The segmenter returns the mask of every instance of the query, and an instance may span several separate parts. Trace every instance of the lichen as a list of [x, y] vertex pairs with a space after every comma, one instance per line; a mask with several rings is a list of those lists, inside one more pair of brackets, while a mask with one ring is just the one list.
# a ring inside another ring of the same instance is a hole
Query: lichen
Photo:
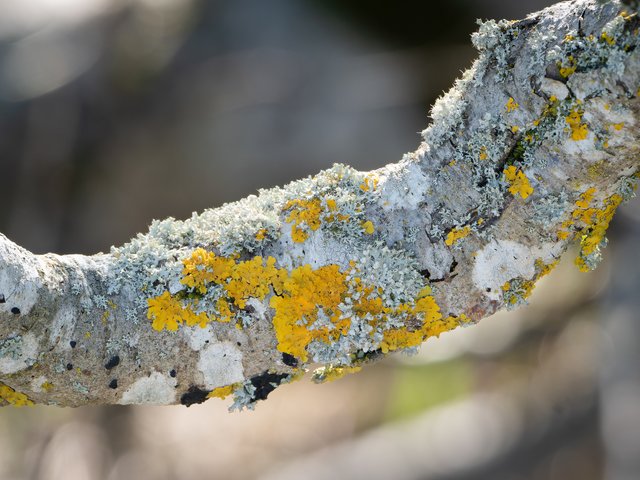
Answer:
[[572, 228], [577, 228], [577, 235], [580, 239], [580, 252], [575, 262], [579, 269], [584, 272], [592, 270], [596, 267], [601, 259], [601, 249], [607, 245], [606, 232], [616, 210], [624, 199], [622, 195], [617, 193], [608, 197], [602, 202], [602, 206], [598, 208], [597, 192], [595, 187], [590, 187], [579, 195], [570, 217], [563, 222], [557, 234], [558, 238], [562, 240], [567, 239], [573, 236]]
[[558, 264], [560, 260], [545, 264], [542, 259], [535, 260], [535, 274], [531, 279], [527, 279], [519, 277], [514, 278], [504, 283], [501, 288], [503, 296], [504, 303], [508, 309], [512, 309], [527, 303], [527, 299], [531, 294], [538, 280], [552, 271]]
[[31, 406], [35, 404], [30, 400], [25, 394], [21, 393], [6, 385], [0, 382], [0, 401], [3, 401], [10, 405], [18, 407], [25, 406]]
[[505, 178], [509, 184], [509, 192], [514, 196], [518, 195], [523, 199], [528, 198], [534, 191], [526, 175], [520, 170], [513, 165], [511, 165], [504, 170]]
[[229, 385], [215, 388], [207, 395], [207, 398], [218, 398], [223, 399], [234, 393], [235, 390], [242, 385], [239, 383]]
[[362, 370], [362, 366], [350, 366], [350, 367], [330, 365], [325, 366], [317, 369], [313, 372], [312, 380], [316, 383], [324, 383], [334, 381], [352, 373], [356, 373]]
[[452, 246], [460, 240], [468, 236], [471, 232], [471, 227], [468, 225], [461, 228], [453, 228], [447, 235], [444, 243], [448, 246]]
[[582, 122], [582, 116], [584, 112], [582, 109], [577, 106], [573, 108], [567, 117], [564, 118], [569, 127], [568, 128], [571, 134], [571, 139], [575, 141], [579, 141], [587, 139], [588, 134], [588, 127], [586, 123]]

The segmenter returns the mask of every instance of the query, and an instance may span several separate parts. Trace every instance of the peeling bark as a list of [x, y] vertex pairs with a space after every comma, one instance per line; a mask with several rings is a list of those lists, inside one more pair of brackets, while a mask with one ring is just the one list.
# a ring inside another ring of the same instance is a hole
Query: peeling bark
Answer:
[[235, 408], [251, 407], [279, 385], [299, 378], [308, 363], [325, 364], [315, 377], [320, 382], [349, 373], [389, 352], [414, 348], [429, 337], [525, 302], [537, 280], [550, 271], [571, 242], [581, 242], [581, 252], [575, 263], [583, 270], [594, 268], [606, 243], [605, 231], [618, 205], [633, 194], [640, 164], [638, 21], [636, 13], [620, 2], [577, 1], [561, 3], [519, 21], [484, 22], [472, 39], [481, 56], [432, 109], [433, 122], [423, 133], [423, 144], [399, 162], [371, 172], [361, 172], [339, 165], [312, 177], [198, 214], [185, 221], [170, 219], [153, 223], [149, 232], [108, 253], [91, 256], [33, 255], [0, 235], [0, 399], [7, 404], [41, 403], [68, 406], [91, 404], [191, 404], [233, 394]]

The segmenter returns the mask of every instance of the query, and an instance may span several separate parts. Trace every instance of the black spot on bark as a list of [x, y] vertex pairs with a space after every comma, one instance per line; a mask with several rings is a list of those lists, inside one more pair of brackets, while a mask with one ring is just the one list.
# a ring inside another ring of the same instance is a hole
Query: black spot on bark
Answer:
[[172, 378], [175, 378], [177, 374], [176, 370], [174, 369], [172, 369], [169, 373]]
[[77, 344], [77, 342], [75, 341], [70, 341], [70, 344], [71, 348], [75, 348]]
[[429, 279], [431, 275], [428, 269], [422, 269], [424, 270], [420, 270], [419, 272], [424, 278]]
[[250, 381], [255, 389], [253, 400], [265, 400], [268, 396], [276, 387], [280, 385], [281, 381], [289, 375], [285, 374], [279, 374], [266, 371], [262, 374], [251, 378]]
[[4, 303], [6, 302], [4, 294], [0, 294], [0, 303]]
[[293, 355], [286, 353], [282, 353], [282, 359], [284, 364], [291, 367], [297, 367], [298, 363], [298, 361]]
[[71, 370], [73, 369], [73, 365], [70, 363], [69, 362], [66, 366], [66, 369], [70, 371]]
[[116, 356], [111, 357], [108, 362], [104, 365], [107, 370], [110, 370], [119, 365], [120, 361], [120, 359], [118, 355], [114, 355]]
[[118, 387], [118, 383], [117, 379], [112, 379], [109, 384], [109, 388], [114, 389], [116, 389]]
[[453, 273], [458, 264], [459, 263], [455, 260], [453, 260], [451, 264], [449, 272], [452, 273]]
[[207, 398], [209, 391], [203, 390], [196, 386], [191, 386], [187, 392], [182, 395], [180, 400], [181, 404], [188, 407], [194, 404], [199, 404], [204, 402]]
[[20, 309], [18, 307], [14, 307], [11, 309], [11, 313], [15, 314], [16, 315], [20, 314]]

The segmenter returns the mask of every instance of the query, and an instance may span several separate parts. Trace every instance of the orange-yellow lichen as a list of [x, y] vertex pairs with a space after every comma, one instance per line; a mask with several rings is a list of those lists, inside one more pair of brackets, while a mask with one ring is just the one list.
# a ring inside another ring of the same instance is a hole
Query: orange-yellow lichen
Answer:
[[505, 106], [507, 112], [511, 112], [519, 108], [519, 104], [515, 101], [513, 97], [510, 97], [507, 102]]
[[229, 277], [235, 264], [235, 257], [222, 257], [216, 256], [214, 252], [209, 252], [201, 248], [196, 248], [190, 257], [184, 260], [181, 283], [196, 290], [203, 295], [207, 290], [206, 285], [209, 283], [220, 283], [225, 279]]
[[[350, 319], [342, 319], [338, 306], [342, 300], [347, 288], [345, 283], [346, 275], [340, 271], [337, 265], [322, 266], [314, 271], [308, 264], [293, 270], [283, 283], [283, 292], [281, 296], [273, 296], [270, 301], [270, 305], [276, 311], [273, 320], [279, 351], [290, 354], [304, 361], [307, 359], [306, 347], [314, 340], [322, 340], [327, 341], [347, 332], [350, 325]], [[318, 318], [320, 312], [331, 321], [331, 327], [309, 328]]]
[[604, 241], [607, 228], [617, 208], [623, 200], [620, 195], [615, 194], [605, 199], [604, 204], [602, 208], [596, 208], [592, 206], [596, 190], [593, 186], [581, 194], [575, 204], [575, 208], [571, 214], [571, 218], [564, 221], [558, 234], [558, 239], [567, 239], [571, 234], [569, 228], [578, 223], [583, 224], [579, 230], [581, 251], [575, 262], [579, 269], [586, 272], [591, 269], [585, 259], [592, 255], [597, 254], [600, 246]]
[[535, 273], [532, 279], [528, 280], [520, 278], [516, 278], [506, 282], [501, 287], [504, 300], [507, 305], [515, 305], [527, 299], [531, 294], [538, 280], [548, 274], [556, 267], [559, 262], [559, 260], [554, 261], [546, 265], [541, 258], [535, 261]]
[[372, 191], [376, 189], [379, 182], [379, 180], [377, 177], [367, 176], [364, 180], [362, 184], [360, 185], [360, 189], [365, 192]]
[[558, 62], [559, 72], [562, 77], [567, 78], [575, 72], [577, 67], [575, 59], [572, 55], [567, 58], [567, 65], [563, 65], [562, 63]]
[[41, 388], [45, 391], [48, 392], [53, 389], [54, 385], [50, 382], [48, 381], [46, 381], [41, 384]]
[[362, 366], [336, 366], [331, 365], [327, 366], [314, 370], [314, 381], [317, 383], [322, 383], [331, 382], [336, 380], [342, 378], [348, 374], [356, 373], [362, 370]]
[[604, 30], [601, 34], [601, 39], [611, 46], [613, 46], [615, 43], [615, 38], [605, 31]]
[[489, 157], [488, 156], [485, 145], [480, 148], [479, 159], [481, 160], [485, 160]]
[[380, 346], [382, 352], [387, 353], [391, 351], [418, 346], [428, 337], [437, 337], [442, 333], [453, 329], [463, 323], [459, 317], [455, 317], [449, 316], [443, 319], [442, 315], [438, 306], [433, 297], [427, 296], [417, 300], [413, 306], [403, 304], [395, 309], [394, 314], [398, 314], [405, 313], [420, 320], [423, 323], [417, 328], [412, 329], [406, 326], [401, 328], [387, 330], [383, 332], [383, 339]]
[[515, 166], [511, 165], [503, 172], [507, 181], [510, 183], [509, 191], [513, 196], [520, 195], [521, 199], [526, 199], [534, 191], [526, 175], [522, 171], [517, 169]]
[[255, 235], [255, 239], [259, 241], [261, 241], [265, 239], [267, 235], [267, 229], [263, 228], [259, 230], [258, 231]]
[[247, 299], [254, 297], [262, 300], [270, 291], [271, 286], [280, 286], [282, 283], [283, 272], [275, 267], [275, 258], [269, 256], [265, 262], [261, 256], [257, 256], [247, 261], [240, 262], [234, 265], [231, 272], [228, 283], [223, 285], [229, 297], [233, 299], [233, 303], [240, 308], [245, 308]]
[[284, 211], [290, 211], [285, 221], [292, 223], [291, 232], [292, 240], [299, 243], [304, 242], [308, 237], [307, 228], [313, 231], [317, 230], [321, 225], [322, 204], [318, 198], [310, 199], [296, 199], [288, 201], [283, 208]]
[[580, 255], [576, 258], [575, 263], [581, 271], [585, 272], [591, 269], [585, 261], [585, 257], [596, 253], [605, 238], [606, 232], [616, 210], [623, 199], [620, 195], [615, 194], [605, 200], [603, 208], [599, 209], [590, 208], [585, 210], [579, 214], [580, 218], [586, 225], [582, 232], [580, 245], [581, 247]]
[[[291, 237], [294, 242], [299, 243], [305, 242], [309, 237], [310, 233], [319, 229], [323, 222], [330, 223], [336, 221], [344, 222], [350, 219], [349, 215], [337, 213], [337, 200], [330, 198], [322, 201], [318, 198], [312, 198], [310, 199], [296, 199], [288, 201], [283, 208], [283, 212], [288, 212], [285, 218], [286, 222], [291, 223]], [[375, 188], [378, 182], [378, 179], [372, 179], [363, 183], [369, 188]]]
[[447, 235], [445, 242], [446, 246], [451, 246], [460, 240], [468, 236], [471, 232], [471, 228], [467, 224], [467, 226], [460, 228], [453, 228]]
[[226, 386], [218, 387], [212, 390], [207, 396], [207, 398], [218, 398], [223, 399], [232, 394], [239, 384], [234, 384], [228, 385]]
[[577, 141], [585, 140], [588, 135], [588, 128], [586, 124], [582, 122], [582, 117], [583, 111], [576, 107], [577, 108], [572, 109], [569, 115], [565, 118], [565, 122], [569, 125], [569, 129], [571, 133], [572, 140]]
[[17, 407], [26, 406], [31, 406], [35, 404], [31, 401], [25, 394], [19, 392], [8, 386], [3, 383], [0, 383], [0, 400]]
[[375, 230], [374, 227], [373, 223], [370, 221], [364, 221], [366, 222], [362, 222], [361, 227], [363, 228], [364, 232], [370, 235], [374, 233]]
[[148, 306], [147, 316], [152, 322], [152, 326], [155, 330], [160, 331], [164, 330], [175, 331], [178, 329], [178, 325], [184, 323], [188, 326], [192, 326], [199, 325], [203, 328], [210, 320], [206, 313], [201, 313], [197, 314], [192, 310], [190, 306], [185, 306], [178, 298], [174, 297], [166, 290], [164, 293], [159, 296], [147, 300]]
[[[171, 295], [168, 291], [148, 300], [148, 315], [154, 329], [175, 331], [183, 324], [204, 326], [211, 321], [228, 322], [235, 321], [239, 328], [238, 314], [252, 298], [263, 300], [270, 295], [269, 305], [273, 310], [272, 320], [279, 351], [290, 354], [302, 361], [308, 361], [307, 348], [311, 342], [323, 342], [329, 344], [348, 334], [352, 314], [374, 326], [371, 335], [378, 331], [384, 335], [380, 349], [387, 351], [416, 346], [426, 338], [454, 328], [465, 319], [449, 317], [443, 320], [429, 286], [424, 286], [413, 300], [392, 307], [384, 305], [382, 287], [364, 284], [354, 260], [344, 272], [337, 264], [327, 265], [314, 269], [308, 264], [289, 271], [277, 267], [275, 258], [257, 256], [241, 262], [236, 257], [220, 257], [212, 252], [196, 249], [184, 262], [183, 283], [192, 289]], [[215, 312], [196, 313], [199, 297], [215, 286], [222, 295], [215, 303]], [[406, 325], [401, 328], [387, 328], [389, 318]], [[340, 309], [350, 298], [350, 315], [345, 315]], [[456, 234], [461, 238], [468, 234], [471, 227], [465, 227]]]

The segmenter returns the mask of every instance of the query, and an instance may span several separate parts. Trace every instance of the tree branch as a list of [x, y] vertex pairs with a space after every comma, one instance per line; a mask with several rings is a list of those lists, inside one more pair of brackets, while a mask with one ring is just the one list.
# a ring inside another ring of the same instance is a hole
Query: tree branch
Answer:
[[298, 378], [310, 362], [325, 364], [314, 378], [319, 381], [335, 378], [392, 351], [414, 348], [429, 337], [477, 321], [503, 307], [511, 308], [524, 303], [538, 279], [549, 271], [570, 243], [580, 241], [581, 251], [576, 263], [581, 270], [593, 269], [606, 242], [605, 231], [618, 204], [632, 195], [639, 166], [638, 92], [640, 68], [637, 15], [618, 2], [577, 1], [561, 3], [519, 21], [484, 22], [472, 39], [481, 56], [432, 109], [433, 124], [423, 132], [424, 143], [400, 162], [365, 174], [339, 164], [313, 177], [196, 215], [185, 221], [170, 219], [153, 223], [149, 232], [108, 253], [91, 256], [33, 255], [0, 235], [0, 399], [13, 404], [45, 403], [70, 406], [115, 403], [192, 404], [233, 394], [235, 408], [251, 407], [279, 385]]

